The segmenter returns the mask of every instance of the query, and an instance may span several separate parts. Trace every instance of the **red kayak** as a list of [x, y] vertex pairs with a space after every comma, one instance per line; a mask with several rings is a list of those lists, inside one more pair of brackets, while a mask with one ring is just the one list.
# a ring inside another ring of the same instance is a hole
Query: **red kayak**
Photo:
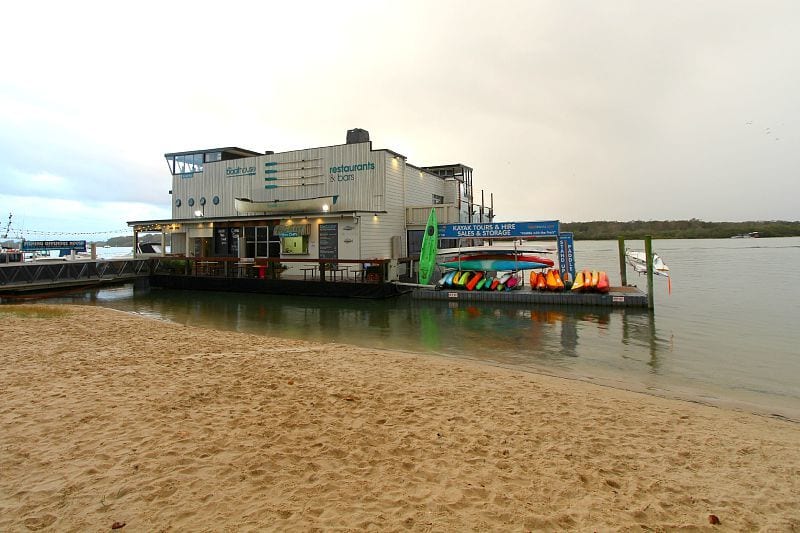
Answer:
[[598, 282], [596, 288], [598, 292], [605, 293], [609, 292], [610, 286], [608, 277], [606, 271], [599, 271]]

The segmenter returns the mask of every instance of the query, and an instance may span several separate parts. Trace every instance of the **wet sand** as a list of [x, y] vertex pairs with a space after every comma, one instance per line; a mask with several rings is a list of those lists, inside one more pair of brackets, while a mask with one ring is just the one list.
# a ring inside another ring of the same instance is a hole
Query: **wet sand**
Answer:
[[[122, 531], [199, 530], [379, 530], [383, 531], [530, 530], [800, 530], [800, 424], [755, 415], [467, 362], [334, 344], [320, 344], [181, 326], [101, 308], [73, 306], [0, 306], [0, 531], [54, 530], [90, 531], [109, 530], [114, 522], [126, 523]], [[719, 516], [720, 525], [709, 524], [710, 514]]]

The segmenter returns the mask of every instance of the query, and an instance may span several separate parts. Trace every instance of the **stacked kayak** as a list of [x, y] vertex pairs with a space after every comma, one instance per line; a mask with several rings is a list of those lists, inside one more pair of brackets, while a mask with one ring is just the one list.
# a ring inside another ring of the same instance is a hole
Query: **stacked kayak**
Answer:
[[[585, 270], [577, 273], [574, 281], [569, 289], [574, 292], [588, 292], [607, 293], [610, 288], [609, 279], [605, 271], [593, 271]], [[531, 290], [544, 291], [564, 291], [566, 287], [559, 271], [555, 269], [551, 269], [546, 272], [532, 272], [530, 275], [530, 282]]]
[[530, 277], [530, 282], [531, 290], [544, 291], [564, 291], [565, 285], [560, 273], [557, 269], [550, 269], [546, 272], [531, 272]]
[[577, 273], [573, 284], [571, 290], [575, 292], [592, 292], [605, 293], [609, 292], [610, 284], [608, 276], [605, 271], [593, 271], [585, 270]]
[[438, 263], [442, 267], [461, 270], [484, 271], [512, 271], [540, 269], [554, 266], [551, 259], [533, 255], [509, 254], [474, 254], [472, 255], [463, 255]]
[[519, 286], [520, 279], [512, 273], [501, 274], [496, 277], [490, 276], [485, 272], [469, 270], [454, 270], [444, 274], [438, 283], [439, 288], [473, 291], [486, 291], [493, 290], [498, 291], [509, 290]]

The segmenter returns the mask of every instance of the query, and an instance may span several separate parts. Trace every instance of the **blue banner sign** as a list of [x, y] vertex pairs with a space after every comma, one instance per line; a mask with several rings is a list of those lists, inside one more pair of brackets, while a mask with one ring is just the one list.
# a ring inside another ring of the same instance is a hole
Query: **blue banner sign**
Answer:
[[486, 223], [450, 224], [439, 225], [439, 238], [452, 238], [532, 238], [557, 237], [559, 233], [559, 221], [514, 222]]
[[559, 269], [562, 275], [562, 277], [566, 279], [565, 273], [569, 272], [569, 279], [574, 281], [576, 272], [575, 271], [574, 248], [574, 237], [572, 232], [564, 232], [558, 234]]
[[22, 251], [56, 250], [73, 250], [77, 252], [86, 252], [86, 240], [74, 241], [58, 241], [54, 240], [34, 241], [25, 240], [22, 243]]

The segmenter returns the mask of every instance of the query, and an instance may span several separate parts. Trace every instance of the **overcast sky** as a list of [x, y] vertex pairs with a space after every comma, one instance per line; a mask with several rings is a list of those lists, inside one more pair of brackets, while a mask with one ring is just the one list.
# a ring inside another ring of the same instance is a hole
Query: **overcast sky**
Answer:
[[493, 193], [498, 220], [643, 220], [666, 219], [743, 220], [800, 219], [800, 1], [656, 1], [358, 2], [333, 2], [51, 2], [13, 2], [3, 8], [0, 75], [0, 215], [14, 214], [14, 227], [28, 229], [27, 238], [42, 238], [32, 231], [94, 232], [126, 230], [126, 221], [170, 217], [170, 180], [163, 153], [222, 146], [281, 151], [344, 143], [347, 128], [367, 128], [374, 147], [396, 150], [417, 166], [461, 162], [474, 168], [474, 189]]

